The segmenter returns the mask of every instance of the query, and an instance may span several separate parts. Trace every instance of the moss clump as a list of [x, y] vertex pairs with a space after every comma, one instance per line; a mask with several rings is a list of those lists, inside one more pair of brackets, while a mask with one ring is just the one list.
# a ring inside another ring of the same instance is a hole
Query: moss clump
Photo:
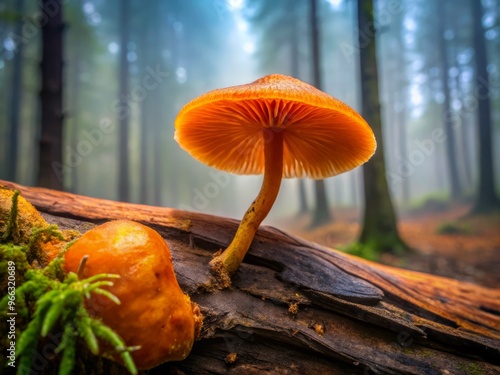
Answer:
[[[20, 287], [20, 293], [16, 293], [20, 300], [28, 296], [36, 297], [35, 310], [29, 323], [19, 338], [16, 355], [20, 359], [18, 364], [20, 369], [30, 368], [39, 342], [45, 338], [56, 327], [63, 329], [59, 344], [54, 352], [60, 355], [59, 374], [71, 374], [75, 363], [76, 348], [79, 341], [83, 342], [93, 355], [99, 354], [98, 338], [119, 352], [125, 365], [130, 373], [137, 373], [130, 351], [118, 335], [95, 318], [91, 318], [84, 306], [84, 300], [90, 298], [90, 293], [97, 293], [107, 297], [116, 303], [120, 303], [115, 296], [100, 287], [114, 285], [109, 279], [119, 277], [116, 275], [102, 274], [83, 280], [78, 280], [77, 274], [71, 273], [61, 282], [51, 279], [41, 269], [30, 273], [27, 278], [29, 280]], [[4, 309], [6, 304], [5, 297], [0, 303], [0, 309]], [[113, 356], [110, 352], [107, 356]]]
[[8, 271], [9, 264], [15, 263], [15, 273], [14, 275], [16, 283], [22, 283], [26, 273], [30, 267], [26, 257], [25, 246], [17, 246], [19, 245], [9, 244], [0, 244], [0, 289], [2, 297], [7, 294], [9, 270]]
[[412, 251], [412, 249], [406, 246], [400, 239], [393, 236], [378, 236], [372, 240], [371, 240], [366, 243], [356, 242], [341, 248], [341, 250], [352, 255], [358, 256], [362, 258], [374, 261], [378, 260], [383, 253], [387, 254], [402, 255]]
[[380, 254], [373, 247], [361, 244], [362, 243], [356, 242], [341, 248], [341, 250], [349, 254], [357, 256], [366, 259], [374, 261], [378, 260]]
[[17, 245], [23, 244], [27, 244], [31, 237], [32, 231], [38, 228], [47, 228], [49, 225], [36, 209], [19, 194], [19, 191], [12, 191], [0, 185], [0, 237], [2, 242], [8, 241]]

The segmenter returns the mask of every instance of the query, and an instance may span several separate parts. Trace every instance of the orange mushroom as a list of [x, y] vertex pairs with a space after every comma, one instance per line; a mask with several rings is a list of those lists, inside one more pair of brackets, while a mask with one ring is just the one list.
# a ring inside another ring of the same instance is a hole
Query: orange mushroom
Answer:
[[277, 196], [282, 178], [305, 177], [320, 179], [340, 174], [361, 165], [372, 156], [376, 148], [376, 141], [370, 127], [358, 113], [345, 104], [308, 84], [288, 76], [274, 74], [259, 79], [252, 83], [211, 91], [193, 100], [183, 107], [175, 121], [175, 138], [179, 145], [196, 159], [212, 167], [237, 174], [264, 174], [264, 180], [260, 191], [243, 218], [233, 240], [227, 249], [211, 261], [212, 269], [224, 286], [229, 284], [229, 278], [238, 268], [250, 246], [258, 227], [270, 210]]

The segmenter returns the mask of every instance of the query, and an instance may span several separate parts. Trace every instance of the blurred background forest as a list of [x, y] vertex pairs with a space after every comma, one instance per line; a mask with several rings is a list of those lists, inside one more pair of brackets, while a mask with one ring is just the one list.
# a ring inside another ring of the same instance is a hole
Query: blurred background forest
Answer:
[[[40, 99], [42, 89], [41, 64], [43, 52], [41, 25], [52, 18], [50, 11], [59, 4], [45, 0], [45, 14], [37, 1], [1, 0], [0, 9], [0, 178], [28, 185], [50, 186], [85, 195], [218, 214], [239, 219], [260, 188], [260, 176], [235, 176], [211, 169], [194, 160], [173, 141], [175, 116], [185, 103], [208, 90], [250, 82], [271, 72], [287, 74], [313, 84], [361, 112], [360, 52], [373, 38], [368, 29], [358, 27], [356, 0], [163, 0], [139, 1], [70, 0], [62, 2], [62, 91], [63, 99], [62, 116], [61, 163], [47, 162], [40, 155], [42, 105]], [[380, 100], [387, 183], [405, 241], [426, 256], [424, 264], [413, 268], [449, 275], [459, 271], [467, 277], [499, 266], [499, 214], [470, 218], [469, 213], [479, 204], [485, 184], [492, 188], [480, 211], [499, 208], [497, 194], [500, 180], [500, 0], [374, 0]], [[286, 180], [266, 222], [336, 248], [356, 239], [365, 204], [362, 167], [324, 181], [324, 191], [312, 180]], [[460, 252], [465, 239], [472, 242], [469, 255], [457, 262], [449, 252], [443, 255], [449, 269], [433, 260], [437, 248]], [[310, 227], [311, 219], [320, 208], [327, 208], [330, 216]], [[473, 271], [470, 264], [482, 250], [490, 253]], [[493, 285], [500, 280], [483, 279], [479, 281]], [[479, 130], [488, 118], [490, 130]], [[491, 154], [480, 152], [489, 144]]]

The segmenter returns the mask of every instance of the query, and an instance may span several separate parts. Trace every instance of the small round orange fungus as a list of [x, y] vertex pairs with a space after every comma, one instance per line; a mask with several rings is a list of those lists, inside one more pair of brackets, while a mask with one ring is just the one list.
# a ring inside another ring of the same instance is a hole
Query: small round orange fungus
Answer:
[[183, 360], [190, 353], [200, 321], [199, 310], [181, 290], [175, 276], [169, 249], [161, 236], [154, 230], [136, 222], [121, 220], [106, 223], [87, 232], [74, 243], [65, 254], [65, 272], [77, 272], [81, 260], [85, 255], [89, 256], [80, 278], [84, 278], [103, 273], [121, 275], [108, 290], [121, 301], [119, 306], [103, 295], [92, 294], [85, 306], [92, 316], [97, 317], [121, 336], [127, 346], [141, 346], [138, 350], [131, 353], [137, 367], [141, 369], [148, 369], [167, 361]]
[[247, 211], [232, 242], [226, 250], [211, 262], [212, 269], [222, 287], [228, 285], [230, 275], [236, 271], [244, 257], [262, 220], [266, 217], [277, 196], [282, 178], [305, 177], [320, 179], [333, 176], [350, 170], [366, 162], [375, 152], [376, 142], [372, 129], [358, 113], [344, 103], [297, 79], [279, 74], [273, 74], [248, 84], [219, 89], [204, 94], [188, 103], [179, 113], [175, 122], [175, 138], [179, 145], [199, 161], [221, 170], [238, 174], [264, 174], [263, 184], [258, 196]]

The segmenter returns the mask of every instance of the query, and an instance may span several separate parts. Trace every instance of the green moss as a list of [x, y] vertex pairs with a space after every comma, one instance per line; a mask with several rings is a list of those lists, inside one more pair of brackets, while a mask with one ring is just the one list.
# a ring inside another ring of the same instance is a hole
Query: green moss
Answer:
[[20, 195], [18, 191], [13, 191], [1, 186], [0, 187], [0, 243], [12, 243], [18, 245], [22, 245], [27, 244], [34, 229], [47, 227], [48, 224], [36, 209]]
[[14, 277], [16, 282], [23, 282], [25, 274], [29, 268], [29, 264], [26, 258], [25, 246], [19, 246], [12, 244], [0, 244], [0, 285], [1, 295], [5, 295], [7, 292], [8, 280], [9, 272], [8, 268], [10, 264], [15, 264], [15, 270]]
[[[16, 356], [18, 369], [30, 368], [38, 344], [56, 327], [62, 328], [62, 336], [55, 353], [60, 353], [59, 374], [70, 374], [75, 363], [75, 356], [77, 344], [84, 343], [93, 354], [99, 354], [99, 348], [96, 337], [110, 344], [121, 356], [124, 364], [131, 373], [137, 373], [134, 363], [130, 354], [130, 350], [116, 333], [88, 314], [84, 302], [93, 293], [104, 295], [116, 303], [120, 303], [118, 299], [108, 291], [101, 287], [113, 285], [111, 279], [118, 277], [117, 275], [104, 274], [93, 276], [84, 280], [79, 280], [76, 274], [70, 272], [62, 281], [56, 276], [62, 273], [62, 255], [57, 258], [46, 268], [29, 268], [23, 276], [23, 282], [17, 282], [14, 304], [10, 303], [7, 292], [0, 302], [0, 314], [5, 315], [9, 312], [17, 312], [21, 320], [16, 320], [17, 337]], [[11, 259], [20, 259], [26, 263], [26, 252], [23, 246], [2, 245]], [[8, 343], [3, 341], [4, 350], [8, 347]], [[2, 366], [7, 365], [4, 360]]]
[[390, 236], [377, 236], [372, 238], [365, 244], [358, 242], [353, 243], [347, 246], [341, 248], [341, 250], [350, 254], [374, 261], [378, 260], [381, 254], [385, 253], [389, 253], [397, 255], [401, 255], [411, 250], [410, 248], [406, 247], [404, 243], [398, 239]]
[[45, 263], [46, 257], [42, 249], [42, 244], [47, 242], [54, 238], [60, 241], [66, 240], [56, 225], [51, 225], [47, 227], [38, 228], [34, 229], [31, 235], [28, 245], [27, 258], [30, 263], [36, 260]]
[[19, 231], [17, 222], [18, 208], [18, 199], [20, 192], [16, 190], [12, 196], [12, 203], [11, 207], [6, 226], [6, 229], [1, 238], [3, 243], [11, 240], [15, 242], [15, 238], [19, 237]]
[[346, 246], [340, 248], [340, 249], [345, 252], [352, 255], [358, 256], [362, 258], [375, 261], [379, 258], [379, 254], [373, 247], [366, 245], [364, 245], [358, 242], [356, 242]]
[[[29, 323], [19, 338], [16, 355], [19, 360], [19, 368], [30, 368], [36, 349], [40, 340], [46, 337], [56, 327], [62, 327], [62, 336], [56, 352], [61, 354], [59, 369], [59, 374], [70, 374], [75, 363], [76, 348], [79, 341], [84, 342], [93, 354], [99, 354], [99, 346], [96, 337], [110, 344], [115, 350], [119, 352], [126, 367], [132, 374], [137, 372], [130, 354], [130, 350], [116, 333], [103, 325], [100, 321], [90, 317], [84, 306], [85, 299], [90, 297], [90, 293], [97, 293], [105, 296], [118, 303], [117, 297], [100, 287], [113, 285], [111, 279], [118, 276], [106, 274], [98, 275], [80, 281], [75, 273], [69, 273], [63, 282], [47, 278], [42, 269], [33, 272], [28, 276], [28, 281], [19, 288], [23, 290], [23, 298], [36, 296], [35, 310]], [[2, 307], [6, 305], [3, 298], [0, 303]]]

